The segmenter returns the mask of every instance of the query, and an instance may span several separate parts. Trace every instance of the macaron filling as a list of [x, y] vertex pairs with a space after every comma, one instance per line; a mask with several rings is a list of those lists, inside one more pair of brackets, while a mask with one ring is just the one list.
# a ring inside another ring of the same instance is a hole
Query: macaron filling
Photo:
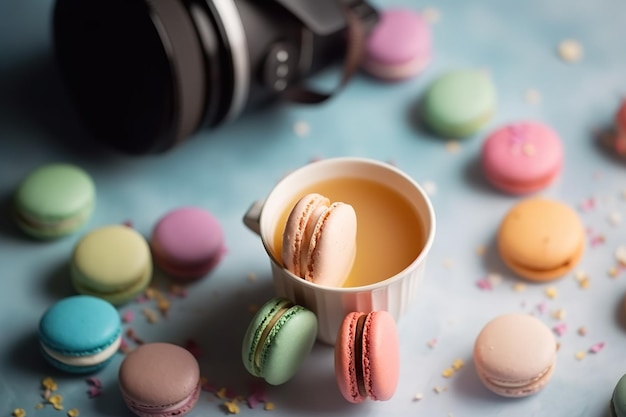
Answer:
[[366, 389], [365, 376], [363, 364], [363, 338], [365, 327], [365, 323], [367, 316], [364, 314], [359, 317], [355, 326], [354, 349], [354, 363], [356, 382], [356, 386], [360, 397], [368, 397], [368, 390]]
[[121, 389], [124, 400], [131, 409], [138, 414], [149, 415], [168, 416], [172, 416], [184, 414], [191, 410], [197, 402], [199, 398], [201, 390], [201, 386], [199, 382], [196, 387], [189, 396], [179, 401], [170, 404], [160, 405], [152, 405], [142, 404], [135, 401], [126, 394], [123, 389]]
[[509, 389], [523, 389], [526, 387], [534, 387], [537, 382], [540, 381], [551, 374], [553, 369], [554, 365], [550, 365], [539, 374], [537, 376], [527, 379], [519, 381], [506, 380], [499, 378], [490, 377], [487, 375], [483, 375], [487, 382], [498, 388]]
[[46, 219], [34, 216], [22, 210], [16, 210], [15, 213], [16, 220], [24, 227], [33, 229], [40, 233], [44, 234], [57, 232], [74, 229], [83, 224], [90, 216], [93, 210], [93, 203], [90, 203], [86, 208], [71, 217], [63, 219]]
[[262, 371], [264, 351], [266, 346], [266, 342], [270, 334], [276, 325], [291, 308], [294, 307], [294, 303], [286, 302], [279, 305], [278, 309], [274, 313], [269, 321], [263, 328], [261, 334], [257, 340], [253, 355], [253, 365], [258, 374], [260, 375]]
[[116, 339], [109, 345], [92, 354], [72, 354], [55, 350], [47, 346], [43, 343], [40, 344], [45, 353], [55, 360], [66, 365], [80, 367], [87, 367], [97, 365], [106, 361], [116, 353], [120, 347], [122, 338], [120, 333]]
[[510, 190], [514, 192], [522, 193], [531, 192], [546, 186], [552, 182], [561, 170], [561, 164], [557, 164], [552, 170], [547, 172], [543, 175], [537, 177], [531, 182], [511, 177], [508, 178], [503, 176], [486, 168], [486, 175], [493, 184], [501, 188]]

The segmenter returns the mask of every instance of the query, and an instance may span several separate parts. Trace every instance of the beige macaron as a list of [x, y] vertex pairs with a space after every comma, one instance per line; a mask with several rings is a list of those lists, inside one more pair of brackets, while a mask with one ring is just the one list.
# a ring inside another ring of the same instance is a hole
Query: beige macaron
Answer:
[[329, 199], [317, 193], [312, 193], [304, 196], [294, 206], [287, 220], [283, 235], [282, 252], [283, 266], [295, 275], [320, 285], [339, 287], [344, 283], [352, 267], [356, 252], [356, 242], [357, 224], [356, 213], [351, 205], [340, 202], [330, 203]]
[[509, 397], [523, 397], [536, 393], [546, 385], [552, 376], [555, 368], [557, 345], [556, 340], [551, 330], [539, 319], [528, 314], [520, 313], [511, 313], [499, 316], [488, 322], [483, 328], [475, 340], [473, 355], [474, 362], [479, 378], [489, 390], [499, 395]]
[[584, 227], [577, 213], [567, 205], [558, 201], [542, 198], [530, 198], [521, 201], [511, 208], [500, 223], [497, 238], [497, 245], [501, 258], [509, 268], [519, 275], [533, 281], [543, 282], [561, 277], [574, 268], [583, 254], [585, 243], [585, 232]]

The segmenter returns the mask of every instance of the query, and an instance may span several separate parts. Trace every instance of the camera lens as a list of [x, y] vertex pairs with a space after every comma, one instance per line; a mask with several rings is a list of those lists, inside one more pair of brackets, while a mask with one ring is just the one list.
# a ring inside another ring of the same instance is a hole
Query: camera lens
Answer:
[[119, 149], [135, 154], [162, 151], [171, 147], [179, 140], [194, 131], [201, 118], [204, 101], [204, 67], [201, 50], [191, 22], [182, 5], [176, 1], [166, 0], [147, 2], [140, 0], [109, 0], [97, 3], [83, 0], [59, 0], [55, 6], [54, 33], [57, 56], [65, 82], [82, 118], [90, 129], [99, 139]]
[[[89, 0], [57, 0], [54, 12], [53, 26], [56, 55], [67, 88], [80, 116], [94, 136], [113, 147], [131, 154], [159, 153], [172, 148], [203, 127], [213, 127], [232, 120], [248, 109], [278, 98], [302, 80], [341, 56], [345, 46], [345, 22], [338, 0], [309, 0], [292, 3], [288, 0], [261, 1], [249, 0], [108, 0], [104, 2]], [[364, 21], [375, 12], [367, 6], [361, 17]], [[363, 0], [349, 0], [356, 5], [364, 4]]]

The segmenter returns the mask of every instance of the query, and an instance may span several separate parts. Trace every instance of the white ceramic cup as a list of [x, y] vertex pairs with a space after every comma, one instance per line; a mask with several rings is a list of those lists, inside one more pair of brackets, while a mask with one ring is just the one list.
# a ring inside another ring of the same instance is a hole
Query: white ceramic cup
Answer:
[[[338, 330], [345, 316], [349, 313], [355, 311], [367, 312], [381, 310], [389, 311], [398, 322], [415, 300], [424, 275], [426, 260], [435, 236], [435, 214], [431, 203], [427, 195], [417, 182], [400, 170], [389, 164], [370, 159], [351, 157], [342, 157], [321, 160], [304, 166], [288, 174], [277, 183], [264, 201], [255, 201], [244, 216], [244, 223], [261, 237], [262, 243], [270, 259], [273, 280], [276, 293], [312, 310], [318, 317], [318, 332], [317, 339], [322, 342], [333, 345], [336, 339]], [[280, 259], [276, 259], [272, 246], [278, 223], [287, 206], [304, 190], [319, 182], [343, 177], [360, 178], [377, 182], [388, 187], [404, 196], [412, 207], [422, 224], [425, 235], [425, 243], [420, 253], [404, 270], [379, 282], [364, 286], [343, 288], [323, 286], [305, 280], [293, 274], [283, 267]]]

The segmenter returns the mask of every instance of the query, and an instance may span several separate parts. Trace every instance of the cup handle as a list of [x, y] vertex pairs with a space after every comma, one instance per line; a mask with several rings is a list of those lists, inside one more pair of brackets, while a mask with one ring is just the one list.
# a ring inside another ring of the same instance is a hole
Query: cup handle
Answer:
[[243, 218], [243, 222], [249, 229], [255, 233], [260, 236], [260, 217], [262, 209], [264, 205], [264, 200], [258, 200], [253, 202], [246, 212]]

